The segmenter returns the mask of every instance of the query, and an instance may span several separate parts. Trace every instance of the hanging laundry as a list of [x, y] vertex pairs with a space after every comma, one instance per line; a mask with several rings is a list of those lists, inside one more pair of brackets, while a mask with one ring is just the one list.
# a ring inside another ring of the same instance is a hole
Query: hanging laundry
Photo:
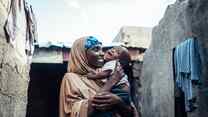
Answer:
[[25, 47], [26, 53], [28, 56], [32, 56], [33, 55], [35, 43], [37, 43], [37, 24], [34, 12], [33, 11], [31, 4], [30, 6], [26, 1], [25, 4], [25, 9], [27, 24], [26, 40]]
[[189, 38], [183, 42], [177, 46], [176, 45], [174, 56], [175, 75], [176, 79], [176, 86], [181, 89], [184, 93], [185, 101], [185, 108], [187, 112], [189, 112], [194, 111], [197, 107], [197, 105], [195, 105], [196, 99], [197, 99], [193, 92], [193, 85], [199, 85], [200, 83], [201, 65], [200, 56], [198, 50], [198, 44], [196, 39], [192, 38]]
[[5, 33], [7, 40], [7, 42], [11, 43], [14, 46], [16, 36], [18, 32], [17, 33], [18, 28], [20, 28], [22, 24], [19, 23], [22, 23], [24, 22], [25, 24], [24, 20], [22, 20], [23, 17], [21, 15], [23, 11], [24, 13], [24, 11], [23, 7], [24, 9], [23, 1], [21, 0], [11, 0], [11, 1], [8, 17], [5, 23], [4, 28]]
[[9, 45], [13, 47], [15, 52], [14, 53], [14, 57], [15, 55], [18, 60], [16, 60], [26, 64], [27, 62], [27, 55], [25, 54], [25, 50], [26, 32], [26, 19], [24, 5], [24, 0], [11, 0], [10, 5], [10, 6], [7, 18], [4, 25], [4, 30], [7, 42], [9, 43]]
[[[29, 63], [31, 62], [33, 53], [34, 51], [34, 46], [36, 42], [37, 44], [37, 24], [35, 16], [33, 11], [32, 6], [25, 2], [25, 0], [12, 0], [11, 3], [10, 8], [7, 19], [4, 26], [5, 35], [6, 35], [7, 42], [11, 44], [18, 52], [17, 52], [20, 57], [18, 57], [24, 59], [28, 59], [23, 61], [27, 61]], [[26, 45], [21, 45], [21, 44], [25, 44]]]

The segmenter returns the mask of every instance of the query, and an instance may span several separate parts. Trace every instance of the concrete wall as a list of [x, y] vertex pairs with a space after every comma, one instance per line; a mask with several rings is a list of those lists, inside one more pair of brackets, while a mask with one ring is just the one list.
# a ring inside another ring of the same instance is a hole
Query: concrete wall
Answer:
[[142, 101], [142, 117], [174, 117], [174, 85], [173, 78], [172, 55], [172, 51], [175, 46], [183, 41], [187, 37], [187, 33], [190, 32], [194, 33], [198, 38], [200, 47], [199, 49], [201, 56], [203, 66], [202, 67], [202, 85], [199, 90], [198, 102], [199, 108], [195, 112], [187, 114], [190, 117], [207, 117], [208, 115], [208, 82], [207, 78], [208, 68], [208, 58], [207, 60], [208, 52], [208, 32], [207, 34], [208, 26], [208, 21], [207, 23], [208, 15], [208, 0], [178, 0], [175, 4], [171, 5], [168, 7], [164, 16], [160, 22], [158, 26], [154, 27], [152, 37], [152, 42], [149, 49], [146, 52], [144, 58], [142, 77], [142, 92], [143, 96]]
[[7, 43], [3, 27], [7, 18], [11, 0], [0, 0], [0, 117], [25, 117], [27, 100], [27, 93], [29, 74], [29, 66], [27, 63], [27, 58], [25, 54], [25, 35], [26, 29], [25, 18], [24, 14], [20, 14], [18, 21], [19, 22], [16, 29], [17, 31], [17, 35], [15, 41], [16, 39], [14, 46], [13, 45], [12, 47], [10, 43]]
[[126, 47], [130, 47], [143, 48], [148, 48], [150, 44], [151, 40], [151, 36], [152, 28], [144, 27], [129, 26], [125, 26], [123, 27], [122, 27], [116, 37], [114, 38], [113, 42], [119, 42], [124, 43]]
[[132, 70], [133, 76], [130, 80], [129, 78], [131, 84], [132, 90], [131, 88], [132, 98], [134, 103], [138, 111], [139, 115], [141, 115], [141, 78], [142, 66], [143, 62], [141, 61], [134, 61], [132, 65]]

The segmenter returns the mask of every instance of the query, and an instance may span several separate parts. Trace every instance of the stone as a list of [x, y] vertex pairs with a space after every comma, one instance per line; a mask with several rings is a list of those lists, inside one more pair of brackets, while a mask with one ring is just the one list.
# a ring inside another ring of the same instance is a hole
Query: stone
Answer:
[[193, 113], [188, 114], [189, 117], [207, 117], [208, 113], [208, 94], [208, 82], [207, 78], [208, 68], [208, 58], [207, 60], [208, 52], [208, 32], [207, 34], [208, 26], [208, 0], [178, 0], [175, 4], [169, 5], [166, 11], [164, 16], [158, 25], [154, 27], [152, 35], [152, 42], [149, 49], [145, 52], [142, 74], [141, 78], [142, 82], [142, 117], [174, 117], [175, 110], [174, 103], [174, 86], [173, 73], [172, 52], [176, 45], [182, 42], [187, 36], [190, 31], [197, 37], [200, 47], [199, 49], [202, 61], [202, 85], [199, 91], [199, 108]]
[[[7, 41], [5, 37], [5, 33], [3, 29], [4, 24], [7, 18], [11, 0], [0, 0], [0, 17], [1, 15], [0, 22], [0, 117], [25, 117], [26, 113], [27, 96], [27, 92], [29, 80], [29, 64], [24, 60], [27, 60], [24, 49], [21, 48], [25, 46], [25, 42], [24, 40], [26, 35], [25, 34], [25, 30], [23, 25], [22, 29], [17, 31], [18, 35], [16, 43], [17, 46], [13, 46], [9, 43]], [[25, 17], [24, 15], [21, 17]]]

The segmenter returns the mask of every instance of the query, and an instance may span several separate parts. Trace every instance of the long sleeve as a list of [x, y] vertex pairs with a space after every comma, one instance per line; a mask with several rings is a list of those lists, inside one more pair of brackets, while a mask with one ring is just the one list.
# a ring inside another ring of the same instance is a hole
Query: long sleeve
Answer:
[[76, 84], [73, 83], [77, 81], [71, 81], [72, 78], [68, 78], [66, 75], [63, 80], [61, 85], [60, 96], [60, 117], [87, 117], [88, 113], [87, 114], [88, 106], [88, 99], [84, 97], [80, 91], [79, 86], [78, 88]]

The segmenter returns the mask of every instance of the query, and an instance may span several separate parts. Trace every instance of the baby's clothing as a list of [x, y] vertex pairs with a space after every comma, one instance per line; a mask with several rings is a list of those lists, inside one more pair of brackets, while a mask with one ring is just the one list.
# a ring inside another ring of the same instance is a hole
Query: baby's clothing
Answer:
[[[126, 74], [117, 84], [112, 87], [111, 92], [112, 93], [118, 96], [123, 100], [126, 105], [130, 105], [131, 99], [130, 95], [128, 94], [130, 93], [122, 89], [122, 84], [127, 84], [129, 86], [128, 78]], [[113, 117], [114, 113], [113, 115], [113, 112], [109, 111], [101, 112], [103, 111], [95, 110], [94, 114], [90, 117]], [[118, 61], [114, 60], [111, 60], [113, 61], [106, 62], [104, 66], [102, 67], [102, 71], [108, 70], [112, 70], [111, 75], [114, 71], [116, 66], [116, 62]], [[105, 82], [109, 79], [105, 78], [107, 79], [102, 79], [103, 82]]]
[[[114, 60], [111, 60], [113, 61], [106, 62], [102, 68], [102, 71], [108, 70], [112, 70], [111, 74], [115, 71], [116, 63], [118, 61]], [[126, 83], [129, 87], [128, 76], [126, 74], [125, 75], [116, 85], [116, 86]], [[107, 77], [106, 79], [101, 80], [104, 82], [108, 81], [107, 80]]]

